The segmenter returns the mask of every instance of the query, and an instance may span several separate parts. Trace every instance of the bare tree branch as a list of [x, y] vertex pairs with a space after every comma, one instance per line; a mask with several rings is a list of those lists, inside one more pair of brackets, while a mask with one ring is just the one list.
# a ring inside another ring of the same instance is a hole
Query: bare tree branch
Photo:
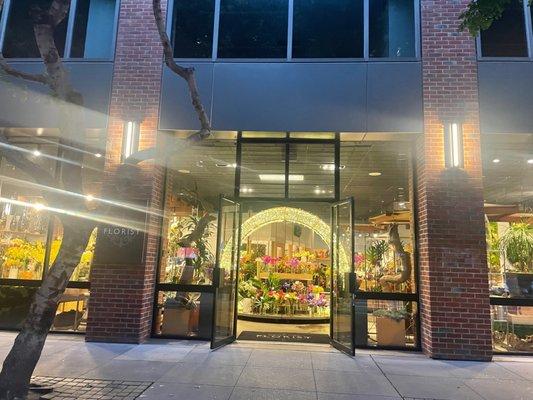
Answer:
[[22, 71], [12, 67], [7, 63], [1, 52], [0, 53], [0, 68], [7, 74], [16, 78], [20, 78], [26, 80], [44, 84], [46, 85], [48, 83], [48, 79], [47, 75], [43, 74], [33, 74]]
[[173, 50], [168, 36], [166, 32], [166, 28], [162, 13], [160, 0], [153, 0], [153, 10], [156, 24], [163, 48], [165, 64], [175, 73], [187, 82], [188, 87], [192, 103], [201, 125], [201, 129], [189, 139], [194, 140], [201, 140], [205, 137], [210, 135], [211, 130], [211, 126], [209, 118], [202, 104], [194, 73], [194, 68], [181, 66], [176, 63], [173, 57]]

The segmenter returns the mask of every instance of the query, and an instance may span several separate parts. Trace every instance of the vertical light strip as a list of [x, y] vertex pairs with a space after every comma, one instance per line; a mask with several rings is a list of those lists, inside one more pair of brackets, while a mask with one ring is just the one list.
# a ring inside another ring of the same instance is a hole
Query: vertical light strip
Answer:
[[124, 150], [124, 154], [123, 155], [124, 159], [127, 159], [133, 152], [133, 137], [134, 131], [135, 125], [134, 127], [135, 122], [131, 121], [128, 121], [126, 126]]
[[287, 59], [290, 60], [292, 59], [293, 31], [294, 9], [294, 0], [288, 0], [288, 22], [287, 43]]
[[0, 20], [0, 52], [2, 51], [3, 47], [3, 43], [5, 35], [10, 8], [11, 0], [5, 0], [3, 6], [2, 12]]
[[452, 123], [450, 127], [451, 131], [451, 141], [450, 139], [451, 147], [450, 151], [451, 149], [452, 165], [457, 168], [460, 164], [460, 159], [459, 150], [460, 152], [459, 143], [459, 136], [458, 127], [457, 123]]

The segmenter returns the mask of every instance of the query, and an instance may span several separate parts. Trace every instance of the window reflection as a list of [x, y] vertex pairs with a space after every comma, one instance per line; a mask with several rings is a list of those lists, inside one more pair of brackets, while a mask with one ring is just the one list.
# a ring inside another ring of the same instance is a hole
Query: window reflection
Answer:
[[208, 139], [200, 145], [188, 145], [184, 152], [168, 161], [165, 207], [165, 214], [159, 282], [163, 283], [211, 285], [216, 250], [217, 212], [220, 193], [233, 193], [235, 180], [235, 142], [227, 140]]
[[369, 53], [370, 57], [388, 58], [403, 57], [415, 57], [415, 43], [414, 0], [370, 0], [369, 45]]
[[214, 0], [204, 0], [191, 2], [190, 0], [175, 0], [173, 7], [172, 32], [172, 41], [174, 48], [174, 57], [181, 58], [210, 58], [212, 54], [213, 23], [215, 3]]
[[359, 0], [294, 0], [293, 42], [293, 58], [363, 58], [363, 2]]
[[[0, 196], [3, 200], [0, 204], [0, 278], [11, 279], [40, 280], [42, 276], [44, 269], [48, 228], [50, 215], [44, 208], [45, 202], [40, 191], [31, 184], [26, 175], [3, 158], [0, 169]], [[54, 146], [16, 145], [29, 150], [28, 156], [32, 161], [53, 172], [54, 164], [47, 156], [53, 156], [57, 153]]]
[[355, 249], [354, 260], [359, 290], [374, 292], [397, 292], [412, 293], [416, 291], [414, 280], [415, 272], [413, 215], [410, 198], [410, 188], [412, 184], [410, 164], [411, 160], [410, 145], [405, 143], [368, 141], [363, 143], [341, 142], [341, 165], [346, 166], [341, 171], [341, 198], [353, 196], [355, 201]]
[[286, 58], [287, 48], [288, 0], [221, 0], [219, 38], [218, 57], [223, 58]]
[[527, 47], [525, 21], [524, 17], [523, 4], [522, 0], [512, 0], [508, 5], [502, 16], [499, 20], [493, 22], [490, 28], [481, 32], [481, 52], [483, 57], [527, 57]]

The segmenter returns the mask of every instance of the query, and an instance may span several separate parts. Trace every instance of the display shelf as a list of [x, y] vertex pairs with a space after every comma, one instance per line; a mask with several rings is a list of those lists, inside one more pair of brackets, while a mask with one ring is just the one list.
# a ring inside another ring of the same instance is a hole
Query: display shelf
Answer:
[[311, 281], [313, 280], [313, 276], [312, 274], [302, 273], [289, 273], [269, 272], [260, 272], [258, 275], [260, 279], [268, 279], [271, 274], [281, 280], [285, 280], [298, 281], [296, 280], [305, 281]]
[[238, 319], [249, 321], [268, 323], [300, 324], [316, 324], [329, 323], [330, 317], [322, 315], [318, 316], [312, 316], [305, 314], [298, 315], [298, 314], [293, 315], [271, 314], [262, 314], [238, 313]]

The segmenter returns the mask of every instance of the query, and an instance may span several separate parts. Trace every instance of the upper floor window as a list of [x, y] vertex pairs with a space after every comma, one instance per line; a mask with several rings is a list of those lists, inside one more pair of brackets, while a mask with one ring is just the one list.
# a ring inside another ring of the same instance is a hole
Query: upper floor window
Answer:
[[369, 0], [369, 57], [384, 58], [415, 57], [415, 23], [414, 2], [411, 0]]
[[[117, 0], [71, 0], [69, 14], [57, 27], [54, 34], [55, 43], [61, 57], [70, 58], [99, 59], [108, 59], [112, 57], [115, 31], [115, 19]], [[8, 11], [5, 33], [2, 48], [3, 53], [6, 58], [40, 58], [39, 50], [36, 44], [32, 21], [29, 12], [31, 6], [37, 5], [43, 9], [49, 8], [52, 0], [6, 0], [4, 7]]]
[[176, 0], [174, 4], [172, 18], [172, 29], [171, 33], [174, 50], [174, 57], [189, 58], [210, 58], [212, 54], [213, 26], [215, 4], [215, 0], [181, 1]]
[[502, 16], [502, 18], [493, 22], [490, 28], [481, 32], [481, 55], [484, 57], [527, 57], [528, 53], [526, 31], [524, 9], [522, 0], [512, 0], [508, 5]]
[[[356, 59], [416, 57], [416, 15], [419, 0], [209, 0], [199, 0], [192, 6], [190, 0], [174, 0], [171, 4], [172, 10], [169, 14], [169, 25], [176, 58], [211, 58], [214, 54], [219, 58], [252, 59]], [[367, 12], [367, 26], [365, 30], [365, 16]]]
[[293, 50], [292, 57], [297, 58], [362, 58], [364, 46], [363, 9], [363, 0], [294, 0]]
[[218, 57], [223, 58], [286, 58], [287, 52], [288, 0], [221, 0], [220, 13], [220, 22], [218, 52]]

